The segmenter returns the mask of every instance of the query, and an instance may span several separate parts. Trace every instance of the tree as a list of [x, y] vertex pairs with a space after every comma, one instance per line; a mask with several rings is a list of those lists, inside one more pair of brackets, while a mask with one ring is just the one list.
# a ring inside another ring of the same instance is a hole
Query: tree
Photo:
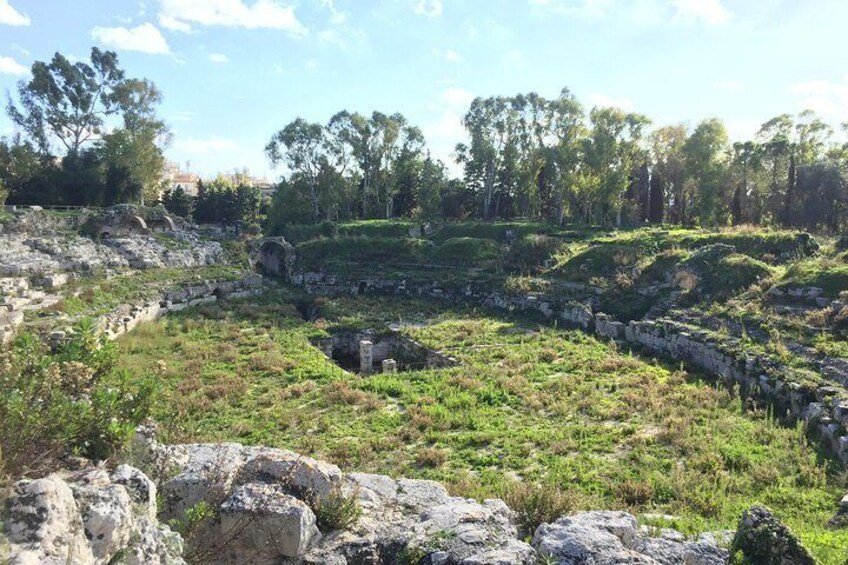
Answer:
[[638, 114], [625, 112], [617, 108], [594, 108], [590, 113], [591, 128], [588, 135], [583, 141], [583, 162], [586, 166], [584, 187], [587, 191], [589, 207], [586, 211], [586, 220], [593, 216], [593, 212], [602, 223], [609, 223], [614, 213], [616, 225], [621, 225], [625, 191], [627, 190], [632, 170], [645, 159], [640, 144], [644, 127], [649, 123], [648, 117]]
[[190, 220], [192, 215], [193, 207], [194, 203], [192, 197], [188, 195], [182, 187], [177, 187], [174, 191], [166, 190], [163, 195], [162, 202], [163, 206], [170, 212], [186, 219]]
[[728, 137], [724, 124], [718, 118], [710, 118], [699, 123], [695, 130], [685, 143], [684, 150], [688, 181], [692, 183], [695, 197], [694, 202], [694, 213], [701, 225], [719, 225], [725, 222], [727, 210], [722, 206], [727, 200], [724, 193], [727, 169]]
[[687, 222], [688, 204], [692, 197], [686, 192], [686, 170], [683, 151], [688, 135], [686, 127], [682, 125], [660, 127], [651, 134], [649, 142], [651, 159], [653, 163], [652, 174], [652, 191], [651, 206], [661, 207], [659, 203], [655, 201], [654, 195], [662, 194], [664, 215], [669, 222], [682, 224]]
[[320, 124], [308, 122], [302, 118], [298, 118], [274, 135], [266, 147], [265, 151], [271, 162], [275, 166], [283, 161], [293, 173], [301, 174], [308, 188], [314, 222], [320, 220], [321, 212], [319, 207], [318, 178], [320, 170], [326, 159], [323, 128]]
[[78, 153], [83, 144], [101, 134], [106, 118], [122, 110], [122, 101], [117, 94], [124, 84], [124, 71], [119, 68], [117, 56], [114, 52], [101, 50], [93, 47], [90, 56], [90, 64], [83, 62], [72, 63], [60, 53], [55, 53], [50, 63], [36, 61], [31, 67], [32, 77], [29, 82], [21, 81], [18, 86], [21, 109], [9, 99], [7, 109], [12, 121], [28, 134], [43, 153], [50, 153], [51, 139], [56, 139], [71, 153]]

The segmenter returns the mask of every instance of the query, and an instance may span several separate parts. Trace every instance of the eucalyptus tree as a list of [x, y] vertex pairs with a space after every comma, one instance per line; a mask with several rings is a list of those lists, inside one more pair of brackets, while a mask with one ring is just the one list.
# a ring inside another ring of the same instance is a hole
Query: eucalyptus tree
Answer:
[[649, 140], [650, 152], [653, 167], [651, 173], [652, 185], [650, 207], [652, 211], [649, 215], [650, 221], [658, 223], [664, 219], [681, 224], [688, 222], [689, 205], [692, 199], [691, 193], [687, 192], [684, 148], [689, 133], [683, 124], [660, 127], [651, 133]]
[[49, 63], [36, 60], [31, 69], [32, 77], [29, 81], [21, 81], [18, 86], [20, 107], [9, 98], [7, 105], [8, 114], [14, 123], [23, 130], [44, 153], [49, 153], [52, 141], [58, 140], [70, 154], [78, 154], [84, 143], [96, 138], [102, 133], [108, 117], [119, 113], [126, 108], [127, 101], [119, 95], [126, 81], [124, 72], [118, 65], [117, 55], [110, 51], [102, 51], [95, 47], [91, 50], [90, 63], [80, 61], [73, 63], [57, 51]]
[[507, 176], [499, 173], [503, 167], [505, 158], [510, 156], [506, 151], [508, 145], [517, 143], [515, 137], [516, 116], [512, 110], [509, 99], [502, 97], [478, 98], [472, 101], [470, 108], [463, 118], [463, 124], [469, 133], [470, 144], [458, 144], [456, 148], [459, 163], [463, 165], [465, 170], [466, 185], [473, 191], [482, 197], [482, 217], [489, 220], [498, 207], [496, 200], [496, 191], [498, 180], [502, 182]]
[[624, 195], [628, 188], [633, 170], [643, 162], [645, 154], [642, 145], [644, 129], [650, 122], [646, 116], [639, 114], [626, 112], [618, 108], [608, 107], [604, 108], [596, 107], [590, 113], [591, 126], [587, 135], [583, 140], [583, 180], [582, 187], [585, 192], [584, 199], [587, 206], [584, 212], [586, 221], [596, 219], [606, 225], [614, 215], [616, 226], [621, 224], [624, 204]]
[[729, 144], [728, 134], [722, 121], [716, 118], [711, 118], [700, 122], [686, 142], [684, 148], [687, 177], [692, 184], [695, 192], [694, 207], [695, 214], [702, 225], [719, 225], [724, 223], [728, 211], [723, 205], [727, 200], [725, 192], [726, 187]]
[[283, 162], [292, 173], [301, 177], [307, 185], [313, 218], [316, 222], [321, 219], [321, 210], [319, 204], [319, 178], [322, 168], [327, 162], [327, 146], [325, 142], [324, 129], [321, 124], [308, 122], [301, 118], [297, 118], [275, 134], [266, 146], [265, 152], [274, 167]]

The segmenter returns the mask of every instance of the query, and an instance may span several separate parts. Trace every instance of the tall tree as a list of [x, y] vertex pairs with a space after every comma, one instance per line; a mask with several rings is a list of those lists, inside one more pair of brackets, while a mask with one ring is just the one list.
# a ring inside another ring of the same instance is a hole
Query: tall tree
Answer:
[[31, 66], [32, 77], [28, 82], [22, 81], [17, 85], [21, 107], [16, 106], [10, 98], [7, 105], [8, 113], [14, 123], [27, 133], [44, 153], [49, 153], [51, 144], [54, 139], [59, 141], [69, 153], [77, 154], [84, 143], [100, 135], [107, 117], [122, 111], [122, 102], [117, 94], [124, 84], [124, 72], [118, 65], [117, 55], [110, 51], [102, 51], [94, 46], [90, 56], [90, 64], [81, 61], [73, 63], [57, 51], [50, 63], [38, 61]]
[[724, 124], [718, 118], [711, 118], [701, 122], [686, 142], [684, 152], [688, 178], [695, 192], [695, 213], [701, 225], [719, 225], [725, 223], [727, 210], [723, 205], [727, 201], [725, 190], [728, 150], [728, 137]]
[[266, 153], [273, 166], [284, 162], [292, 172], [301, 175], [308, 187], [313, 219], [317, 222], [321, 217], [321, 211], [319, 205], [319, 176], [322, 166], [326, 161], [326, 157], [323, 126], [316, 123], [310, 123], [301, 118], [297, 118], [274, 135], [265, 148]]

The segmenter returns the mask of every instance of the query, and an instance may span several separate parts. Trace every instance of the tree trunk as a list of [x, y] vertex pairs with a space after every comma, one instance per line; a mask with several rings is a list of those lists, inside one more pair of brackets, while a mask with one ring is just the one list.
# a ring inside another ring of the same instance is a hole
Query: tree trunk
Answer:
[[790, 154], [790, 160], [788, 174], [787, 190], [785, 195], [783, 215], [784, 223], [784, 227], [790, 227], [793, 222], [792, 206], [797, 182], [795, 153], [794, 150]]

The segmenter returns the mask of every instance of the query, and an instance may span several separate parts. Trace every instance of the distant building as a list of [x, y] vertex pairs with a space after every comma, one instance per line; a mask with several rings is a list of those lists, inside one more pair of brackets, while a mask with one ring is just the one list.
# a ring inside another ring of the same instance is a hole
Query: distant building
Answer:
[[197, 184], [201, 177], [193, 173], [181, 173], [174, 178], [171, 184], [170, 189], [174, 191], [180, 188], [186, 193], [191, 196], [197, 196]]
[[186, 172], [183, 172], [182, 168], [179, 163], [169, 161], [164, 165], [162, 176], [163, 186], [168, 190], [174, 191], [178, 188], [182, 188], [186, 193], [192, 196], [197, 196], [197, 183], [200, 177], [197, 175], [188, 171], [188, 163], [186, 167]]

